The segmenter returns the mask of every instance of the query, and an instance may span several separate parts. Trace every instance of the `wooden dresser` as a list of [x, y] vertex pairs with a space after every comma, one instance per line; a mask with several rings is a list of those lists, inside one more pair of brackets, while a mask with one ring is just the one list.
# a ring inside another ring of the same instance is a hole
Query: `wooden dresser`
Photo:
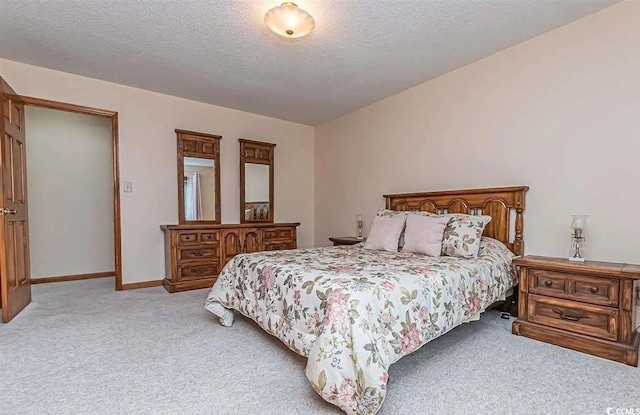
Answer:
[[165, 278], [162, 284], [168, 292], [174, 292], [211, 287], [225, 264], [237, 254], [263, 251], [297, 249], [297, 227], [300, 223], [267, 223], [255, 224], [167, 225], [161, 226], [165, 237]]
[[634, 366], [638, 366], [638, 352], [640, 340], [637, 296], [640, 285], [640, 266], [627, 264], [590, 261], [578, 263], [563, 259], [534, 256], [525, 256], [512, 261], [519, 267], [519, 317], [513, 324], [513, 333]]

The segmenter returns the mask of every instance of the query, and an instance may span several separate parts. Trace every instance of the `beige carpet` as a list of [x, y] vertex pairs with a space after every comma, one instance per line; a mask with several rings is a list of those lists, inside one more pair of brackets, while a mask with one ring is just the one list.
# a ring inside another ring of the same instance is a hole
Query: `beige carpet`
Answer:
[[[161, 287], [114, 293], [112, 279], [82, 281], [33, 286], [34, 302], [10, 324], [0, 325], [0, 414], [269, 414], [288, 415], [311, 414], [341, 414], [339, 410], [317, 396], [303, 374], [305, 361], [246, 319], [238, 318], [232, 328], [221, 327], [203, 306], [207, 290], [168, 295]], [[391, 366], [388, 394], [380, 414], [605, 414], [608, 407], [640, 407], [640, 370], [601, 359], [511, 335], [509, 322], [493, 312], [485, 315], [481, 321], [463, 325]]]

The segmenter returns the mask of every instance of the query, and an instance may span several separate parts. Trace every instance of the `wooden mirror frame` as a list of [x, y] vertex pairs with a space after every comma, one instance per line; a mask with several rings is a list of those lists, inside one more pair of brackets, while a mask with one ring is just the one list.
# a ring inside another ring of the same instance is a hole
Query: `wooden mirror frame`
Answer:
[[[244, 139], [238, 139], [240, 146], [240, 223], [274, 223], [274, 152], [276, 144]], [[245, 219], [245, 163], [269, 165], [269, 208], [267, 219], [251, 220]]]
[[[184, 130], [176, 129], [177, 139], [177, 158], [178, 164], [177, 169], [178, 189], [179, 224], [221, 224], [220, 171], [220, 141], [222, 136]], [[215, 180], [215, 220], [185, 220], [184, 191], [184, 157], [190, 157], [210, 159], [214, 160]]]

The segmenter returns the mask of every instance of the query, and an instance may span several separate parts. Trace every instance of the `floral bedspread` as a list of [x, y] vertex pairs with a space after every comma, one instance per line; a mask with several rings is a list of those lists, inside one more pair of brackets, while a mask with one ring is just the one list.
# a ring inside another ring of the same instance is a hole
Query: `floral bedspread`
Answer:
[[306, 374], [315, 390], [326, 400], [350, 414], [376, 414], [385, 398], [389, 365], [478, 314], [515, 285], [516, 277], [511, 261], [513, 256], [503, 244], [490, 238], [483, 238], [478, 258], [472, 259], [443, 257], [435, 258], [416, 254], [371, 251], [357, 245], [298, 250], [266, 252], [238, 255], [223, 268], [206, 301], [205, 307], [211, 311], [221, 305], [228, 309], [234, 309], [253, 320], [296, 352], [307, 357]]

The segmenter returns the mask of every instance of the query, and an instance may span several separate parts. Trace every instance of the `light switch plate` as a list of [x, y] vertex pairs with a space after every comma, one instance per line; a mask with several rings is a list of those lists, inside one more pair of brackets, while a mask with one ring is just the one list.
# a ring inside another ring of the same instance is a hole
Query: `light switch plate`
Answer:
[[132, 182], [128, 181], [124, 181], [123, 184], [123, 191], [126, 193], [132, 193], [133, 189]]

